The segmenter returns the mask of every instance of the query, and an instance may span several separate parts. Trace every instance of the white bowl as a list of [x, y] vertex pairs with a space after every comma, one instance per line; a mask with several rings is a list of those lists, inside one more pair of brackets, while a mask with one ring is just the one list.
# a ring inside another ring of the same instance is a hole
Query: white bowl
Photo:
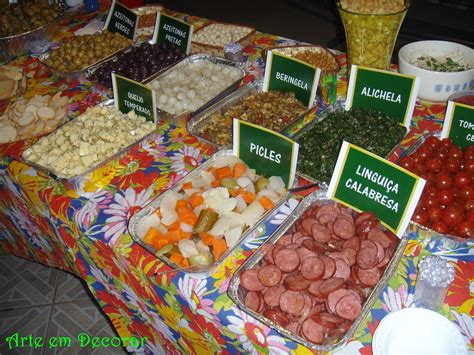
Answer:
[[[405, 74], [412, 75], [420, 78], [420, 87], [418, 97], [426, 100], [438, 102], [447, 100], [449, 96], [456, 92], [467, 90], [474, 87], [474, 50], [466, 46], [452, 42], [444, 41], [429, 40], [425, 41], [419, 41], [407, 44], [400, 49], [398, 55], [400, 73]], [[457, 53], [465, 59], [464, 64], [469, 65], [471, 69], [459, 72], [438, 72], [420, 68], [412, 64], [419, 56], [426, 55], [430, 55], [434, 57], [442, 57], [453, 53]]]

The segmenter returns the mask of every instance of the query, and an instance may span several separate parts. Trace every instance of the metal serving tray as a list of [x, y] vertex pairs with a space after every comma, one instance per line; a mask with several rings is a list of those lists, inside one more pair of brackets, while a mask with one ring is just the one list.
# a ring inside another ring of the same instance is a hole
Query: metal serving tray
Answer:
[[[41, 63], [49, 69], [51, 73], [65, 79], [67, 82], [71, 82], [77, 80], [82, 77], [84, 77], [87, 70], [104, 62], [108, 60], [114, 56], [125, 50], [133, 45], [133, 41], [130, 46], [127, 46], [116, 51], [85, 67], [79, 70], [74, 71], [70, 72], [64, 72], [52, 67], [45, 63], [48, 58], [51, 52], [49, 51], [43, 54], [38, 58]], [[104, 30], [100, 31], [101, 32]]]
[[[263, 92], [263, 78], [258, 78], [252, 82], [238, 89], [222, 100], [204, 110], [190, 119], [187, 125], [188, 131], [207, 143], [217, 146], [220, 149], [230, 149], [232, 146], [232, 142], [228, 145], [220, 145], [209, 139], [204, 138], [203, 136], [199, 134], [199, 130], [204, 124], [213, 114], [218, 113], [224, 114], [230, 108], [241, 101], [245, 98], [258, 93]], [[282, 129], [277, 132], [281, 133], [285, 132], [287, 128], [291, 126], [296, 122], [305, 117], [309, 112], [313, 110], [314, 106], [313, 107], [306, 109], [302, 114], [297, 116]], [[229, 133], [232, 137], [232, 126], [228, 127]]]
[[341, 339], [320, 345], [314, 344], [293, 333], [274, 322], [247, 307], [244, 303], [244, 293], [240, 285], [240, 277], [243, 272], [259, 264], [264, 256], [263, 245], [267, 244], [275, 244], [286, 232], [304, 213], [309, 208], [315, 205], [335, 204], [337, 202], [324, 198], [325, 190], [313, 192], [302, 200], [293, 212], [273, 233], [262, 246], [248, 258], [232, 277], [228, 290], [229, 297], [245, 312], [256, 318], [271, 328], [276, 330], [282, 335], [311, 349], [319, 351], [331, 352], [343, 346], [352, 338], [359, 327], [368, 315], [374, 304], [387, 284], [388, 281], [396, 270], [403, 254], [407, 243], [406, 233], [396, 247], [391, 259], [378, 283], [371, 291], [363, 305], [360, 315], [353, 323], [351, 327]]
[[[31, 154], [32, 147], [37, 143], [29, 147], [22, 153], [21, 160], [27, 164], [42, 172], [48, 176], [74, 189], [80, 189], [82, 182], [88, 179], [91, 179], [93, 171], [104, 166], [109, 162], [126, 154], [133, 147], [137, 144], [143, 141], [153, 139], [159, 135], [155, 130], [138, 139], [133, 143], [128, 146], [123, 148], [102, 161], [95, 164], [88, 168], [82, 173], [75, 175], [66, 175], [49, 167], [40, 165], [33, 162], [28, 159], [28, 155]], [[75, 124], [75, 118], [45, 136], [46, 137], [62, 129], [67, 126]], [[114, 100], [108, 100], [98, 105], [102, 107], [107, 106], [114, 106]]]
[[[326, 107], [320, 114], [320, 115], [310, 122], [291, 137], [295, 141], [297, 141], [303, 136], [307, 133], [316, 125], [324, 120], [329, 113], [336, 112], [341, 112], [345, 111], [345, 102], [343, 99], [342, 101], [338, 101], [333, 105]], [[406, 134], [400, 142], [392, 148], [385, 158], [388, 159], [396, 150], [400, 143], [406, 139], [410, 132], [410, 130], [407, 130]], [[313, 180], [316, 179], [299, 171], [298, 165], [297, 166], [297, 171], [299, 175], [307, 179]], [[328, 182], [320, 182], [324, 188], [328, 188], [329, 184], [329, 180]]]
[[[118, 51], [113, 54], [105, 59], [98, 62], [90, 66], [83, 70], [84, 77], [88, 80], [93, 82], [104, 90], [112, 92], [112, 89], [106, 87], [97, 81], [90, 79], [95, 72], [97, 70], [107, 63], [113, 61], [118, 61], [119, 55], [126, 54], [130, 52], [134, 47], [140, 46], [143, 42], [139, 42], [133, 44]], [[176, 62], [165, 67], [143, 79], [140, 83], [145, 83], [151, 78], [162, 73], [171, 68], [185, 58], [184, 58]]]
[[56, 1], [60, 6], [63, 9], [61, 14], [54, 20], [40, 27], [30, 31], [15, 35], [0, 38], [0, 59], [5, 58], [3, 59], [10, 60], [24, 54], [49, 42], [58, 30], [60, 22], [66, 17], [65, 4], [63, 1]]
[[[439, 131], [423, 134], [415, 143], [403, 152], [400, 155], [396, 163], [400, 162], [403, 157], [408, 156], [416, 152], [423, 144], [429, 137], [433, 136], [439, 138], [441, 137], [441, 132]], [[420, 224], [412, 220], [409, 223], [415, 226], [424, 231], [426, 231], [434, 235], [440, 235], [444, 237], [452, 240], [456, 242], [460, 242], [461, 243], [474, 240], [474, 238], [464, 238], [457, 236], [449, 234], [443, 234]]]
[[204, 110], [227, 96], [238, 88], [242, 80], [247, 74], [243, 63], [232, 61], [224, 58], [218, 57], [208, 54], [195, 54], [184, 59], [164, 72], [156, 74], [147, 79], [144, 83], [149, 84], [156, 80], [160, 80], [169, 76], [172, 72], [181, 70], [186, 66], [193, 62], [206, 61], [216, 64], [226, 65], [237, 68], [241, 71], [241, 77], [219, 93], [206, 103], [196, 110], [192, 112], [186, 112], [179, 114], [172, 114], [157, 108], [158, 115], [159, 119], [173, 124], [186, 127], [187, 122], [193, 117]]
[[[146, 206], [130, 218], [128, 226], [128, 230], [133, 240], [139, 244], [148, 251], [154, 255], [161, 261], [171, 268], [177, 271], [182, 268], [171, 261], [166, 257], [157, 253], [156, 249], [142, 241], [139, 236], [138, 229], [142, 221], [148, 216], [154, 213], [155, 210], [160, 207], [163, 199], [172, 191], [176, 192], [180, 190], [185, 182], [200, 175], [201, 171], [205, 170], [211, 166], [216, 160], [216, 158], [223, 156], [233, 156], [232, 150], [222, 150], [217, 152], [210, 158], [191, 172], [168, 190], [153, 200]], [[204, 268], [199, 268], [188, 267], [182, 270], [189, 273], [194, 277], [201, 278], [207, 278], [213, 273], [234, 250], [238, 246], [249, 238], [254, 236], [254, 233], [267, 218], [273, 213], [278, 210], [281, 205], [286, 202], [291, 194], [286, 194], [275, 206], [272, 210], [266, 211], [259, 220], [255, 223], [253, 227], [248, 228], [242, 235], [239, 240], [233, 248], [229, 248], [219, 259], [209, 266]]]

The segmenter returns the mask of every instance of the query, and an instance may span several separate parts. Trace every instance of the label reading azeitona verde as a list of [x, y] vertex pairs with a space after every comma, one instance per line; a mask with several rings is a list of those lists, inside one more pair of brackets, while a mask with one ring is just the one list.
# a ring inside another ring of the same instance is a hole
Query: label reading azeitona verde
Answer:
[[189, 55], [191, 44], [191, 38], [193, 30], [193, 26], [175, 18], [165, 15], [160, 12], [157, 12], [155, 26], [152, 41], [153, 44], [158, 43], [169, 42], [174, 44], [182, 51]]
[[463, 149], [474, 144], [474, 107], [467, 105], [450, 101], [449, 101], [445, 117], [441, 138], [449, 137], [454, 143]]
[[346, 111], [353, 107], [370, 108], [384, 112], [409, 128], [414, 108], [419, 87], [419, 78], [392, 72], [352, 65], [346, 102]]
[[295, 142], [284, 136], [268, 129], [240, 120], [234, 118], [233, 123], [233, 154], [239, 157], [250, 167], [256, 169], [257, 174], [268, 177], [273, 176], [281, 176], [288, 188], [292, 186], [295, 177], [298, 152], [299, 145]]
[[118, 32], [129, 38], [133, 40], [137, 23], [137, 15], [132, 11], [123, 5], [113, 0], [104, 28], [111, 32]]
[[133, 109], [137, 115], [145, 117], [147, 121], [151, 121], [156, 122], [155, 97], [153, 90], [137, 82], [119, 75], [112, 73], [112, 78], [114, 99], [116, 108], [122, 112], [127, 113]]
[[274, 91], [293, 92], [298, 100], [299, 100], [305, 105], [309, 107], [313, 106], [314, 101], [321, 71], [319, 68], [303, 62], [297, 59], [268, 51], [264, 76], [264, 91]]
[[424, 186], [425, 180], [402, 168], [365, 150], [347, 142], [343, 142], [328, 191], [329, 197], [359, 211], [371, 211], [379, 218], [384, 225], [400, 238], [405, 231], [419, 199]]

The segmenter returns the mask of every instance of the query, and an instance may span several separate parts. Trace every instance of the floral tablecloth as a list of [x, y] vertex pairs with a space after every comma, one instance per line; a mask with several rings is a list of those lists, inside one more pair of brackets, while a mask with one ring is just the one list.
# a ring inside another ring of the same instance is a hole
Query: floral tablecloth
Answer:
[[[185, 273], [156, 274], [169, 269], [132, 240], [127, 230], [127, 222], [130, 216], [214, 153], [212, 148], [200, 142], [180, 127], [160, 125], [158, 138], [135, 147], [129, 154], [96, 171], [93, 180], [74, 190], [40, 173], [17, 159], [23, 150], [36, 140], [0, 146], [0, 252], [22, 257], [71, 272], [84, 279], [99, 304], [110, 319], [121, 338], [147, 337], [144, 346], [126, 343], [128, 351], [179, 353], [310, 353], [307, 348], [286, 338], [244, 313], [231, 301], [226, 292], [231, 276], [242, 263], [272, 232], [297, 205], [298, 199], [292, 198], [260, 228], [259, 234], [239, 247], [210, 278], [196, 280]], [[473, 243], [450, 243], [439, 237], [411, 230], [408, 245], [397, 270], [354, 338], [340, 352], [371, 354], [371, 338], [382, 318], [390, 312], [412, 305], [417, 262], [425, 255], [434, 254], [449, 258], [456, 266], [456, 277], [449, 289], [445, 305], [439, 312], [452, 321], [463, 335], [470, 350], [474, 350], [473, 307], [474, 276]], [[39, 48], [32, 56], [19, 58], [13, 63], [24, 68], [28, 74], [28, 90], [25, 96], [62, 92], [72, 99], [71, 108], [75, 115], [107, 98], [107, 94], [86, 81], [80, 80], [69, 83], [50, 74], [38, 61], [37, 56], [48, 48]], [[411, 133], [394, 156], [412, 143], [421, 133], [440, 129], [446, 107], [417, 101]], [[281, 43], [292, 44], [296, 41], [257, 32], [254, 44], [245, 49], [247, 68], [254, 75], [262, 75], [263, 63], [260, 54], [262, 48]], [[76, 14], [64, 23], [56, 41], [69, 36], [96, 15]], [[338, 95], [343, 99], [346, 89], [345, 55], [336, 53], [343, 66], [338, 85]], [[198, 26], [206, 23], [205, 19], [166, 11]]]

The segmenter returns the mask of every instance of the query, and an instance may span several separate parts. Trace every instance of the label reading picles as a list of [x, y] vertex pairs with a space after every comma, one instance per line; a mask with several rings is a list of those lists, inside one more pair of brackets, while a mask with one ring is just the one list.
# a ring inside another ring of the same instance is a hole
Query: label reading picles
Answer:
[[103, 27], [108, 31], [113, 33], [118, 32], [130, 39], [134, 39], [137, 22], [137, 14], [136, 14], [125, 6], [113, 0], [111, 7], [109, 11], [107, 19]]
[[352, 65], [351, 70], [345, 109], [347, 110], [358, 107], [368, 109], [375, 109], [383, 112], [392, 117], [409, 129], [420, 83], [420, 79], [416, 77], [392, 72]]
[[288, 188], [292, 186], [295, 176], [299, 144], [280, 134], [265, 128], [233, 118], [233, 154], [239, 157], [250, 167], [256, 169], [257, 174], [268, 177], [273, 176], [280, 176], [283, 180]]
[[191, 46], [191, 41], [193, 29], [193, 26], [176, 18], [165, 15], [160, 12], [157, 12], [153, 37], [151, 43], [159, 43], [168, 42], [175, 45], [183, 52], [189, 54]]
[[313, 107], [321, 70], [316, 67], [297, 59], [269, 51], [268, 50], [264, 76], [264, 83], [263, 87], [264, 91], [274, 91], [293, 92], [298, 100], [308, 107]]
[[474, 145], [474, 107], [460, 103], [449, 101], [447, 108], [442, 131], [441, 138], [449, 137], [453, 143], [459, 146], [463, 149], [470, 145]]
[[374, 213], [386, 227], [401, 238], [406, 229], [420, 197], [425, 184], [425, 180], [402, 168], [361, 148], [347, 142], [343, 142], [327, 194], [329, 198], [333, 199], [358, 211], [369, 211]]

